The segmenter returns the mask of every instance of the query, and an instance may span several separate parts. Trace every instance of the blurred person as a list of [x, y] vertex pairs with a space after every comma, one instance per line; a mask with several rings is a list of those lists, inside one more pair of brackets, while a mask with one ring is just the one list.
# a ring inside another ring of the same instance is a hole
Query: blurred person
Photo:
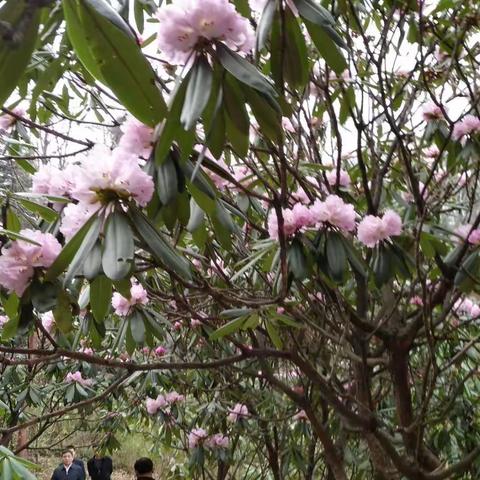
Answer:
[[154, 480], [153, 476], [153, 472], [154, 468], [153, 463], [151, 459], [146, 457], [141, 458], [136, 460], [134, 467], [136, 478], [138, 480]]
[[107, 456], [101, 456], [100, 452], [95, 452], [93, 456], [87, 463], [87, 467], [88, 473], [92, 480], [111, 480], [111, 475], [113, 471], [113, 463], [111, 458]]
[[71, 449], [66, 449], [62, 451], [62, 464], [55, 469], [51, 478], [51, 480], [85, 480], [85, 475], [83, 471], [80, 466], [73, 464], [74, 458]]

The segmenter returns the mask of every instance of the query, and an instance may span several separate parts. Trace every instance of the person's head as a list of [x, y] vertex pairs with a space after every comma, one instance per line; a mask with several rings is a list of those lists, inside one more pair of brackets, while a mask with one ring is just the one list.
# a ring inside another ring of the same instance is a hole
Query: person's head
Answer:
[[73, 462], [74, 457], [71, 450], [67, 449], [66, 449], [62, 451], [62, 457], [63, 465], [67, 467], [71, 465]]
[[143, 457], [135, 461], [134, 467], [135, 473], [137, 477], [144, 475], [149, 475], [153, 474], [153, 463], [151, 459], [146, 457]]
[[75, 458], [76, 454], [75, 446], [71, 445], [67, 446], [67, 448], [70, 452], [71, 451], [73, 458]]

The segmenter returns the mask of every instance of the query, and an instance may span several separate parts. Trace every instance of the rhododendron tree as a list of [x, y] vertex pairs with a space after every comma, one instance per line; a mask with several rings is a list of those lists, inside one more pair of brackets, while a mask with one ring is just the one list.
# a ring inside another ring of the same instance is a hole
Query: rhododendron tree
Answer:
[[478, 479], [480, 475], [479, 421], [477, 417], [480, 301], [480, 223], [479, 192], [480, 124], [478, 72], [480, 6], [475, 2], [424, 0], [162, 0], [0, 0], [0, 140], [2, 147], [0, 182], [0, 478], [35, 478], [33, 465], [14, 456], [40, 446], [52, 427], [65, 429], [65, 439], [84, 429], [95, 448], [111, 451], [133, 430], [155, 440], [154, 449], [171, 469], [164, 478], [382, 480]]

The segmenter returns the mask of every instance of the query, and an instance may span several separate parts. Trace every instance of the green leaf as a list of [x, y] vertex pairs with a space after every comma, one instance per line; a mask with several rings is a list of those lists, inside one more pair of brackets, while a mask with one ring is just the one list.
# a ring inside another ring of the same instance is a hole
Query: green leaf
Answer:
[[3, 105], [15, 88], [28, 65], [34, 49], [38, 34], [40, 15], [40, 8], [27, 4], [24, 0], [7, 1], [0, 10], [0, 21], [3, 25], [3, 29], [8, 28], [13, 33], [9, 35], [3, 30], [0, 36], [0, 105]]
[[183, 129], [180, 123], [180, 116], [186, 92], [187, 82], [183, 80], [172, 93], [172, 101], [166, 118], [161, 126], [158, 140], [155, 149], [155, 163], [158, 165], [162, 164], [165, 160], [172, 144], [174, 140]]
[[210, 340], [214, 341], [224, 337], [233, 333], [241, 329], [242, 326], [248, 317], [242, 316], [232, 320], [216, 330], [209, 335]]
[[273, 97], [277, 96], [276, 92], [265, 76], [262, 75], [253, 65], [236, 53], [232, 51], [227, 47], [221, 43], [217, 43], [217, 56], [220, 62], [225, 69], [242, 83], [246, 84], [255, 89], [262, 92], [267, 95]]
[[90, 285], [90, 304], [93, 316], [96, 321], [100, 323], [104, 320], [109, 310], [112, 296], [112, 281], [104, 275], [99, 275]]
[[480, 258], [479, 251], [475, 251], [468, 256], [462, 263], [455, 276], [454, 281], [454, 285], [458, 287], [470, 280], [474, 282], [479, 280], [480, 266]]
[[54, 316], [56, 325], [62, 333], [66, 334], [72, 330], [73, 324], [73, 318], [71, 308], [69, 295], [62, 289], [59, 293], [55, 309], [53, 311]]
[[203, 210], [199, 206], [192, 196], [190, 200], [190, 217], [186, 229], [190, 232], [197, 230], [204, 222], [205, 215]]
[[373, 265], [373, 269], [375, 276], [375, 282], [377, 287], [379, 288], [389, 281], [393, 273], [393, 269], [392, 260], [387, 250], [383, 245], [379, 245], [376, 250], [374, 254]]
[[180, 120], [186, 130], [193, 128], [200, 117], [208, 102], [212, 86], [213, 76], [212, 70], [206, 58], [201, 54], [196, 60], [192, 68], [192, 74], [184, 81], [188, 81], [184, 102], [180, 118]]
[[98, 276], [102, 271], [102, 249], [101, 244], [98, 239], [97, 241], [92, 249], [86, 257], [83, 266], [83, 275], [87, 280], [92, 280]]
[[58, 217], [58, 213], [54, 210], [46, 206], [24, 199], [20, 199], [17, 197], [18, 202], [22, 204], [26, 209], [33, 213], [39, 214], [46, 221], [51, 223], [55, 221]]
[[172, 155], [168, 155], [165, 161], [157, 166], [157, 183], [156, 185], [159, 198], [163, 205], [167, 205], [175, 199], [178, 193], [178, 179], [177, 170]]
[[132, 225], [138, 233], [143, 242], [148, 248], [151, 254], [164, 265], [176, 273], [181, 277], [187, 280], [191, 280], [192, 276], [188, 262], [183, 258], [166, 242], [161, 234], [144, 214], [135, 207], [129, 207], [129, 216], [132, 222]]
[[329, 67], [338, 75], [339, 75], [347, 69], [347, 64], [342, 52], [340, 50], [335, 43], [325, 31], [325, 30], [313, 23], [307, 20], [304, 20], [305, 25], [315, 46], [320, 54], [324, 59]]
[[289, 269], [292, 274], [293, 274], [294, 278], [300, 281], [304, 279], [308, 276], [308, 266], [306, 257], [304, 252], [303, 245], [298, 240], [294, 239], [292, 243], [288, 249], [287, 258]]
[[[72, 18], [66, 15], [68, 33], [70, 39], [78, 57], [93, 76], [104, 83], [113, 91], [120, 101], [134, 116], [147, 125], [154, 126], [165, 116], [167, 109], [162, 96], [156, 84], [155, 72], [143, 54], [131, 30], [121, 17], [103, 0], [67, 0], [68, 5], [76, 9], [77, 15], [75, 19], [81, 25], [79, 30], [77, 23], [69, 30], [68, 25]], [[82, 42], [86, 43], [87, 49], [78, 45]], [[92, 59], [97, 65], [92, 69]]]
[[105, 275], [112, 280], [118, 281], [126, 277], [131, 271], [135, 252], [133, 232], [127, 219], [124, 213], [116, 210], [108, 217], [105, 229], [105, 235], [102, 258], [102, 265]]
[[[70, 263], [69, 267], [66, 273], [64, 282], [66, 284], [70, 282], [78, 272], [82, 271], [83, 263], [86, 257], [95, 245], [99, 236], [102, 222], [98, 216], [96, 216], [90, 225], [77, 249], [74, 253], [74, 256]], [[66, 249], [70, 242], [63, 248]], [[71, 241], [75, 238], [74, 236]]]
[[343, 40], [334, 29], [335, 21], [329, 11], [322, 6], [318, 4], [313, 0], [293, 0], [302, 18], [322, 27], [332, 40], [338, 45], [345, 48], [345, 44]]
[[21, 229], [21, 225], [20, 221], [15, 213], [12, 208], [8, 208], [7, 211], [7, 216], [6, 214], [7, 220], [6, 225], [7, 231], [18, 233]]
[[268, 334], [272, 342], [277, 349], [281, 349], [283, 347], [283, 343], [280, 336], [278, 331], [273, 321], [267, 320], [265, 323]]
[[245, 88], [244, 92], [248, 102], [263, 134], [271, 140], [278, 143], [282, 138], [281, 112], [276, 102], [263, 94], [250, 88]]
[[35, 245], [39, 246], [41, 245], [37, 242], [33, 240], [29, 239], [29, 238], [14, 231], [2, 229], [0, 229], [0, 234], [7, 236], [9, 239], [14, 240], [19, 240]]
[[258, 52], [263, 49], [266, 43], [272, 27], [272, 24], [276, 9], [276, 2], [273, 0], [268, 0], [264, 8], [259, 22], [256, 31], [256, 51]]
[[82, 244], [85, 237], [93, 225], [99, 232], [100, 224], [98, 217], [98, 213], [94, 213], [90, 218], [74, 236], [70, 240], [64, 247], [54, 262], [46, 272], [46, 279], [51, 280], [56, 279], [68, 266], [72, 261]]
[[59, 294], [60, 288], [58, 283], [54, 283], [48, 282], [41, 283], [38, 281], [34, 281], [31, 286], [31, 301], [33, 306], [38, 312], [43, 313], [47, 312], [53, 309], [57, 302], [57, 298]]
[[343, 283], [346, 263], [346, 251], [340, 234], [336, 232], [330, 232], [327, 237], [325, 246], [328, 265], [332, 276], [332, 279], [338, 283]]
[[283, 67], [284, 77], [292, 88], [303, 88], [309, 80], [309, 69], [308, 54], [304, 36], [301, 30], [297, 19], [290, 9], [286, 7], [284, 17], [284, 49], [282, 57], [283, 61]]
[[133, 339], [138, 344], [142, 344], [145, 340], [145, 327], [144, 318], [141, 312], [135, 310], [131, 316], [130, 321], [130, 327]]

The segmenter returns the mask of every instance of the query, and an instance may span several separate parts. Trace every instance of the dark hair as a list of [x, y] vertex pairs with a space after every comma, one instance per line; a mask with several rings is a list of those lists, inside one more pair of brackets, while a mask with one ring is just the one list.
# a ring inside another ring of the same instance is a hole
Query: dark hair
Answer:
[[75, 447], [76, 446], [70, 445], [66, 447], [68, 450], [76, 450]]
[[67, 453], [71, 454], [73, 457], [73, 454], [71, 450], [69, 449], [71, 448], [65, 448], [67, 449], [63, 449], [61, 453], [62, 456]]
[[142, 457], [142, 458], [136, 460], [135, 465], [134, 463], [134, 468], [137, 473], [142, 474], [153, 472], [153, 463], [151, 459], [146, 457]]

